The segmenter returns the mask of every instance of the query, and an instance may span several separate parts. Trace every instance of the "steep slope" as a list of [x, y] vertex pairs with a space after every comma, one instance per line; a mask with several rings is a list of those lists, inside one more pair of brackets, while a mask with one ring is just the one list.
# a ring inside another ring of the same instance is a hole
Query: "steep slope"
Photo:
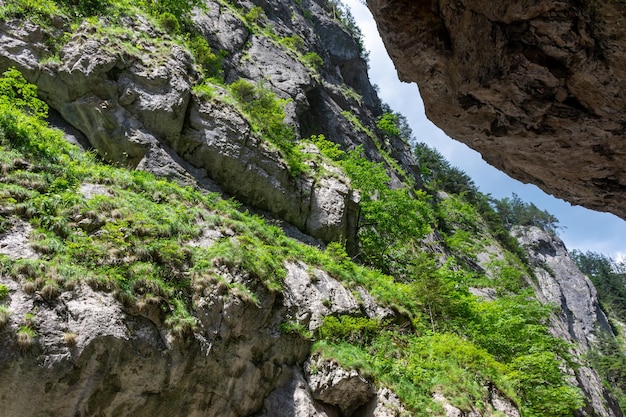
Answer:
[[624, 159], [626, 68], [626, 44], [624, 3], [612, 1], [506, 1], [496, 3], [481, 0], [447, 1], [368, 0], [385, 44], [402, 80], [416, 82], [419, 86], [428, 117], [451, 137], [461, 141], [479, 152], [487, 162], [523, 182], [535, 184], [548, 193], [578, 205], [626, 218]]
[[[335, 2], [274, 0], [261, 2], [210, 1], [196, 9], [189, 0], [187, 10], [147, 8], [144, 2], [1, 3], [0, 67], [7, 70], [0, 79], [0, 392], [4, 415], [227, 416], [552, 416], [581, 415], [620, 416], [592, 369], [576, 366], [593, 337], [589, 329], [599, 320], [566, 302], [558, 309], [544, 302], [571, 296], [566, 289], [553, 289], [548, 279], [535, 281], [523, 251], [493, 218], [497, 216], [484, 195], [440, 191], [432, 184], [423, 184], [400, 116], [381, 106], [367, 78], [366, 65], [348, 15]], [[558, 333], [572, 314], [586, 325], [584, 341], [576, 332]], [[63, 131], [46, 127], [46, 106], [19, 73], [38, 86], [39, 95], [56, 111], [48, 119]], [[597, 305], [590, 289], [577, 305]], [[76, 142], [95, 152], [86, 152], [66, 142]]]

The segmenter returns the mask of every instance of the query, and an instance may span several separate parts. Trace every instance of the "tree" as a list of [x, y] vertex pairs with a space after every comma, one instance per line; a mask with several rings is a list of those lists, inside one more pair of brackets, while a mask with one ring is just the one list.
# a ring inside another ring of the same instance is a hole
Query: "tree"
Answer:
[[541, 210], [532, 203], [525, 203], [517, 194], [513, 193], [511, 198], [506, 197], [500, 200], [494, 200], [494, 206], [500, 217], [502, 224], [509, 229], [514, 226], [518, 225], [525, 226], [535, 226], [540, 228], [555, 235], [560, 226], [557, 226], [558, 220], [556, 217], [545, 210]]

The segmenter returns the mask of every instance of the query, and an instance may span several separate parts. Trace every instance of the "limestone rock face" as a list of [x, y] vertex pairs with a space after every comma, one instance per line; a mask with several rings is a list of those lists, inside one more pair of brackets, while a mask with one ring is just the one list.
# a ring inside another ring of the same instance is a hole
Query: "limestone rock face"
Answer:
[[[308, 353], [308, 343], [297, 337], [276, 333], [275, 324], [280, 307], [269, 294], [264, 294], [260, 308], [253, 307], [235, 296], [209, 295], [197, 305], [202, 328], [191, 341], [184, 343], [171, 337], [161, 323], [153, 321], [148, 310], [133, 315], [110, 294], [94, 291], [83, 283], [72, 291], [65, 291], [54, 303], [23, 293], [17, 282], [0, 278], [11, 290], [9, 306], [12, 312], [10, 323], [0, 331], [0, 379], [3, 383], [0, 393], [3, 405], [2, 416], [13, 417], [28, 415], [82, 416], [105, 415], [128, 416], [242, 416], [251, 414], [262, 406], [264, 397], [279, 384], [282, 373], [295, 363], [304, 359]], [[15, 333], [23, 325], [28, 312], [36, 334], [30, 348], [19, 348]]]
[[559, 338], [574, 343], [573, 357], [581, 366], [574, 371], [575, 382], [583, 391], [587, 399], [585, 411], [592, 415], [607, 417], [621, 417], [622, 413], [612, 397], [605, 389], [597, 373], [587, 366], [584, 356], [589, 350], [596, 339], [595, 333], [601, 329], [613, 333], [607, 318], [600, 307], [595, 288], [588, 278], [580, 272], [568, 254], [564, 244], [559, 238], [536, 227], [520, 227], [513, 230], [514, 234], [527, 252], [534, 269], [536, 281], [529, 280], [529, 284], [534, 287], [536, 295], [541, 302], [554, 304], [560, 307], [551, 317], [551, 331]]
[[443, 0], [368, 0], [382, 37], [401, 79], [418, 83], [428, 117], [451, 137], [461, 141], [479, 152], [488, 163], [521, 181], [535, 184], [547, 192], [576, 204], [600, 211], [608, 211], [626, 219], [626, 173], [623, 168], [626, 160], [626, 15], [623, 3], [603, 0], [595, 2], [568, 0], [510, 0], [497, 2], [480, 0], [447, 1]]
[[355, 370], [347, 370], [340, 367], [335, 362], [316, 357], [312, 357], [305, 365], [305, 369], [308, 383], [311, 388], [313, 398], [327, 404], [335, 406], [341, 411], [341, 415], [351, 416], [355, 410], [364, 405], [372, 398], [376, 395], [374, 384], [368, 381]]
[[[89, 145], [109, 161], [152, 172], [181, 182], [232, 195], [250, 207], [263, 210], [280, 219], [289, 222], [305, 233], [323, 241], [339, 240], [354, 241], [359, 198], [341, 172], [333, 172], [331, 177], [314, 173], [293, 175], [278, 151], [254, 132], [249, 123], [236, 107], [217, 98], [207, 99], [191, 92], [199, 76], [190, 54], [142, 18], [128, 22], [129, 32], [116, 36], [106, 36], [97, 25], [86, 23], [79, 27], [59, 52], [59, 62], [40, 63], [46, 51], [42, 29], [34, 24], [15, 21], [2, 23], [0, 41], [0, 70], [15, 66], [31, 81], [37, 84], [41, 97], [57, 112], [61, 121], [84, 135]], [[306, 93], [320, 84], [312, 77], [309, 69], [295, 55], [269, 41], [267, 37], [251, 36], [244, 23], [227, 8], [212, 2], [205, 11], [196, 13], [194, 22], [215, 48], [222, 47], [233, 57], [224, 63], [225, 78], [232, 80], [242, 77], [255, 82], [262, 82], [280, 97], [287, 99], [287, 118], [297, 134], [300, 114], [311, 110]], [[158, 42], [136, 37], [137, 32], [164, 39]], [[328, 137], [348, 144], [347, 139]], [[334, 21], [335, 29], [346, 35]], [[344, 109], [337, 107], [335, 117]], [[135, 49], [128, 49], [127, 43], [133, 44]]]

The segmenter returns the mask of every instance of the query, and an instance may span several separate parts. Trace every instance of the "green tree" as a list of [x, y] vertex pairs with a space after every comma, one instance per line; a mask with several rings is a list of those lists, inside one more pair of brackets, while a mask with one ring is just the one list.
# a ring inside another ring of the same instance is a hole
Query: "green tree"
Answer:
[[589, 277], [598, 292], [598, 296], [603, 306], [610, 314], [623, 321], [626, 321], [626, 262], [617, 262], [605, 255], [588, 251], [584, 253], [580, 251], [574, 250], [571, 255], [580, 270]]
[[502, 224], [509, 228], [516, 225], [527, 226], [535, 226], [540, 228], [545, 231], [555, 234], [560, 227], [556, 217], [545, 210], [541, 210], [536, 207], [534, 203], [525, 203], [517, 194], [513, 193], [511, 198], [506, 197], [500, 200], [494, 200], [495, 208], [501, 219]]

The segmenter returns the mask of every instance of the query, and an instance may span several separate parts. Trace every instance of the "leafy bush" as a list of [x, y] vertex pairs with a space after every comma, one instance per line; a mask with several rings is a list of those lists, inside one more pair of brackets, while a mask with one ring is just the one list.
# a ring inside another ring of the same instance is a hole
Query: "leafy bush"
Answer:
[[0, 104], [13, 107], [23, 111], [35, 117], [43, 118], [47, 116], [48, 107], [44, 102], [37, 98], [37, 90], [35, 86], [27, 82], [19, 71], [13, 68], [4, 72], [0, 80]]
[[222, 53], [217, 54], [213, 53], [206, 39], [199, 35], [197, 35], [192, 37], [189, 42], [189, 46], [194, 56], [197, 63], [202, 66], [205, 72], [205, 76], [210, 77], [216, 77], [221, 79], [222, 75], [222, 71], [221, 67], [224, 54]]
[[323, 319], [323, 325], [317, 330], [319, 337], [328, 341], [336, 342], [340, 342], [344, 341], [353, 344], [365, 345], [370, 343], [380, 330], [384, 324], [377, 320], [362, 317], [342, 316], [338, 317], [328, 316]]
[[68, 11], [76, 17], [84, 17], [95, 16], [104, 14], [111, 5], [109, 1], [105, 0], [58, 0]]
[[279, 42], [282, 45], [287, 48], [292, 50], [297, 51], [301, 50], [304, 46], [304, 40], [299, 36], [295, 34], [294, 35], [286, 37], [281, 38]]
[[392, 137], [396, 136], [399, 137], [401, 133], [398, 124], [398, 116], [392, 112], [385, 112], [382, 116], [378, 117], [377, 122], [377, 127], [387, 136]]
[[477, 187], [468, 175], [448, 162], [439, 151], [423, 143], [417, 143], [414, 149], [414, 153], [417, 162], [420, 167], [424, 182], [433, 190], [441, 190], [453, 194], [460, 194], [464, 193], [473, 194], [478, 192]]
[[[163, 13], [169, 13], [175, 16], [179, 20], [190, 12], [195, 7], [202, 7], [204, 3], [202, 0], [143, 0], [145, 8], [152, 11], [157, 16]], [[100, 0], [87, 0], [90, 1], [102, 1]]]
[[258, 24], [263, 21], [266, 17], [263, 8], [262, 8], [258, 6], [253, 6], [244, 16], [245, 21], [249, 24]]
[[[172, 34], [178, 34], [181, 28], [180, 23], [177, 17], [173, 14], [169, 12], [162, 12], [158, 17], [158, 21], [161, 26], [168, 32]], [[198, 59], [196, 54], [197, 61]], [[193, 46], [192, 49], [193, 52]]]
[[313, 52], [308, 52], [303, 56], [303, 60], [306, 65], [314, 69], [315, 70], [319, 70], [324, 67], [324, 62], [323, 60], [317, 53]]

